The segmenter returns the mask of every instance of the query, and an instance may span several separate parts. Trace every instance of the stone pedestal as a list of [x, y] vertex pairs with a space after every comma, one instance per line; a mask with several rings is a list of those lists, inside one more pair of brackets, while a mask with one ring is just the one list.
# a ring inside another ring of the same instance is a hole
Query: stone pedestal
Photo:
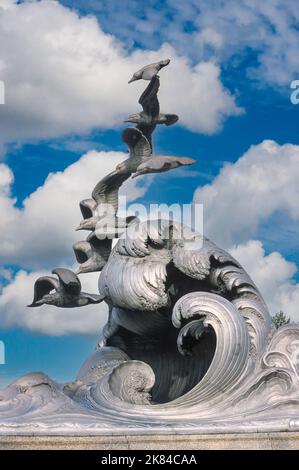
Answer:
[[102, 435], [96, 436], [0, 436], [0, 450], [7, 450], [116, 450], [227, 450], [299, 450], [299, 432], [279, 432], [277, 433], [254, 433], [238, 434], [180, 435], [164, 435], [106, 436]]

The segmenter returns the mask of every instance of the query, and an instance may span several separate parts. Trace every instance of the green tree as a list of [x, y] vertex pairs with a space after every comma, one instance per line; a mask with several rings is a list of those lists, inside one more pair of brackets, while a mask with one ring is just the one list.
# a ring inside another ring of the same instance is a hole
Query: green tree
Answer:
[[272, 318], [272, 322], [276, 329], [280, 328], [281, 326], [286, 325], [290, 323], [290, 319], [288, 316], [288, 319], [282, 310], [279, 311], [279, 312], [275, 314]]

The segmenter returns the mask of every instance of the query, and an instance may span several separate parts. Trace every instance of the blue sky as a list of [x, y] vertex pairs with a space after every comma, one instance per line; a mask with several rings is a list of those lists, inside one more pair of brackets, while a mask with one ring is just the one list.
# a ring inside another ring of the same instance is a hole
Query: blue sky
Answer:
[[[43, 370], [59, 381], [71, 380], [86, 356], [95, 346], [103, 322], [97, 311], [65, 312], [49, 307], [33, 314], [25, 306], [32, 297], [34, 278], [60, 264], [74, 266], [71, 245], [78, 235], [72, 232], [79, 220], [78, 201], [82, 198], [78, 186], [83, 183], [83, 196], [88, 197], [95, 183], [125, 157], [126, 149], [120, 138], [124, 116], [135, 111], [139, 94], [145, 84], [127, 85], [127, 80], [135, 69], [153, 59], [170, 55], [172, 61], [167, 71], [161, 71], [161, 109], [166, 112], [177, 112], [181, 119], [178, 124], [170, 128], [158, 128], [154, 138], [155, 153], [193, 157], [198, 161], [192, 168], [159, 176], [128, 187], [127, 192], [131, 201], [176, 203], [203, 202], [205, 233], [234, 254], [247, 268], [268, 302], [271, 313], [282, 309], [295, 320], [299, 320], [299, 290], [296, 268], [299, 264], [298, 243], [299, 107], [290, 103], [290, 82], [299, 78], [297, 51], [299, 45], [298, 16], [293, 1], [225, 1], [223, 6], [220, 0], [198, 2], [190, 0], [183, 3], [175, 0], [118, 2], [113, 0], [105, 1], [17, 2], [5, 0], [0, 8], [0, 78], [6, 85], [6, 104], [0, 106], [1, 144], [0, 179], [0, 225], [3, 241], [0, 250], [0, 340], [5, 341], [7, 365], [0, 365], [0, 387], [28, 371]], [[88, 286], [96, 286], [96, 279], [90, 277]]]

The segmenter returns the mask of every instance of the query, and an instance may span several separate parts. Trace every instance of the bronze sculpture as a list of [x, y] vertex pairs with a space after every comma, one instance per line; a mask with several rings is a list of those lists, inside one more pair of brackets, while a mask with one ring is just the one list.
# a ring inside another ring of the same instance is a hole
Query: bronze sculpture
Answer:
[[[75, 274], [57, 269], [53, 271], [61, 278], [62, 290], [56, 279], [37, 279], [33, 306], [48, 300], [57, 306], [67, 306], [65, 299], [80, 306], [81, 298], [106, 302], [109, 308], [109, 318], [97, 348], [82, 365], [75, 382], [59, 385], [42, 373], [29, 374], [0, 392], [0, 433], [12, 428], [15, 432], [24, 429], [38, 433], [90, 433], [155, 432], [196, 433], [291, 430], [299, 428], [299, 355], [293, 355], [299, 345], [299, 325], [292, 324], [275, 331], [271, 328], [271, 318], [261, 295], [253, 282], [237, 260], [202, 235], [173, 220], [140, 221], [136, 218], [118, 219], [118, 189], [129, 178], [143, 173], [163, 171], [194, 162], [188, 159], [153, 157], [152, 134], [157, 124], [171, 125], [177, 120], [175, 115], [161, 114], [157, 96], [159, 85], [158, 70], [167, 64], [163, 61], [143, 68], [132, 77], [151, 80], [140, 100], [144, 111], [127, 119], [138, 126], [124, 130], [123, 139], [130, 151], [129, 158], [98, 183], [92, 193], [92, 198], [81, 201], [80, 206], [84, 220], [80, 227], [92, 231], [87, 239], [74, 245], [80, 272], [101, 271], [99, 279], [99, 297], [82, 293]], [[50, 286], [55, 288], [55, 302], [48, 298]], [[119, 238], [112, 249], [112, 238]]]

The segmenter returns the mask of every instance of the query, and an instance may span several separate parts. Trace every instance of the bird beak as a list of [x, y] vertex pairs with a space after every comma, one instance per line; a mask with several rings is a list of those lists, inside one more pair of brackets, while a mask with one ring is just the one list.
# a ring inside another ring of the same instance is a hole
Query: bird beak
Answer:
[[133, 77], [128, 81], [128, 85], [129, 84], [137, 79], [134, 77]]
[[76, 229], [75, 227], [75, 231], [77, 231], [81, 230], [81, 226], [79, 225]]
[[38, 300], [29, 305], [26, 306], [28, 307], [38, 307], [42, 305], [43, 305], [43, 303], [42, 299], [40, 300]]
[[80, 267], [76, 272], [75, 270], [75, 274], [78, 275], [82, 273], [82, 271]]
[[139, 114], [132, 114], [134, 115], [130, 115], [126, 120], [123, 121], [126, 122], [133, 122], [137, 119], [141, 117], [140, 116]]

